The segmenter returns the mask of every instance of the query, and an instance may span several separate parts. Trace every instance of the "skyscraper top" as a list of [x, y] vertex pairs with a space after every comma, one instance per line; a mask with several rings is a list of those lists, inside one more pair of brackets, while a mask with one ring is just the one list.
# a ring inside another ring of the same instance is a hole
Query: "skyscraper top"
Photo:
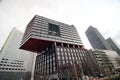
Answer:
[[91, 26], [85, 31], [87, 32], [85, 32], [88, 38], [88, 39], [90, 42], [93, 48], [102, 49], [108, 50], [112, 50], [110, 46], [105, 40], [104, 38], [101, 34], [97, 29], [98, 28], [95, 28]]

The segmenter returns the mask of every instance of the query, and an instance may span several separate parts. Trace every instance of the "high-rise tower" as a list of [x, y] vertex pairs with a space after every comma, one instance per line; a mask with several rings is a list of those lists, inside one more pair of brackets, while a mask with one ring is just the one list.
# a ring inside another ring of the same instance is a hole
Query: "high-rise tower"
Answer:
[[87, 37], [91, 44], [93, 48], [102, 49], [108, 50], [112, 50], [110, 46], [106, 41], [99, 31], [95, 28], [91, 26], [86, 30], [85, 34], [86, 32]]

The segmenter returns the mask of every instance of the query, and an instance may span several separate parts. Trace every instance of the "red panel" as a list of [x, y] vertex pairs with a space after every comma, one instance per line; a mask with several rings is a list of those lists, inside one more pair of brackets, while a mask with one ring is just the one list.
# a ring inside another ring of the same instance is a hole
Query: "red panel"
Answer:
[[22, 49], [34, 52], [40, 52], [49, 46], [50, 46], [54, 43], [51, 41], [40, 40], [31, 38], [29, 39], [19, 48]]

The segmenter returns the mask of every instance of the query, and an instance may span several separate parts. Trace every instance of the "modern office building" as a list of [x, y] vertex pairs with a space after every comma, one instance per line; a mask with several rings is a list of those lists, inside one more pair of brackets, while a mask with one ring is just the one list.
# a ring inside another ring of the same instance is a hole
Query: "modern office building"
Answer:
[[93, 68], [94, 63], [95, 64], [92, 58], [90, 57], [89, 56], [89, 51], [88, 51], [85, 49], [84, 48], [80, 38], [75, 27], [76, 26], [70, 25], [53, 20], [40, 16], [36, 15], [34, 17], [27, 26], [26, 30], [24, 34], [20, 48], [20, 49], [29, 50], [27, 51], [37, 52], [38, 54], [36, 58], [35, 71], [35, 80], [43, 79], [41, 80], [50, 79], [54, 80], [59, 79], [59, 80], [74, 79], [78, 79], [82, 77], [82, 74], [87, 75], [93, 75], [94, 71], [95, 71], [99, 70], [97, 68]]
[[108, 50], [112, 50], [110, 46], [106, 41], [99, 31], [95, 28], [91, 26], [86, 30], [85, 34], [86, 32], [87, 37], [91, 44], [93, 48], [102, 49]]
[[120, 48], [117, 46], [120, 44], [116, 44], [118, 43], [112, 40], [114, 39], [109, 38], [107, 39], [106, 40], [113, 50], [117, 52], [120, 57]]
[[[18, 76], [19, 78], [23, 73], [30, 72], [32, 76], [33, 72], [34, 74], [34, 65], [32, 64], [35, 64], [35, 60], [36, 56], [35, 56], [36, 54], [31, 52], [19, 49], [19, 48], [21, 41], [21, 40], [23, 36], [23, 32], [22, 34], [19, 30], [18, 31], [15, 27], [10, 33], [1, 50], [0, 57], [0, 75], [1, 77], [0, 80], [6, 80], [5, 78], [9, 77], [9, 74]], [[5, 75], [3, 76], [1, 75]]]

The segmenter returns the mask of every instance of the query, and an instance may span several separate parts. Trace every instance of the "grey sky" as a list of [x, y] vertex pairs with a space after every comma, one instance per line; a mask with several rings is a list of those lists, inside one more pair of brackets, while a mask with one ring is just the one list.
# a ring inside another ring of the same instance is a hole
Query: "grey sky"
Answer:
[[69, 24], [73, 24], [77, 29], [82, 41], [86, 48], [90, 48], [90, 46], [89, 42], [86, 37], [85, 32], [87, 28], [91, 25], [95, 27], [103, 34], [105, 38], [111, 37], [117, 41], [120, 44], [120, 4], [120, 0], [2, 0], [0, 3], [0, 49], [8, 34], [12, 29], [14, 26], [23, 32], [24, 32], [25, 28], [28, 23], [32, 18], [35, 14], [42, 16], [59, 21]]

